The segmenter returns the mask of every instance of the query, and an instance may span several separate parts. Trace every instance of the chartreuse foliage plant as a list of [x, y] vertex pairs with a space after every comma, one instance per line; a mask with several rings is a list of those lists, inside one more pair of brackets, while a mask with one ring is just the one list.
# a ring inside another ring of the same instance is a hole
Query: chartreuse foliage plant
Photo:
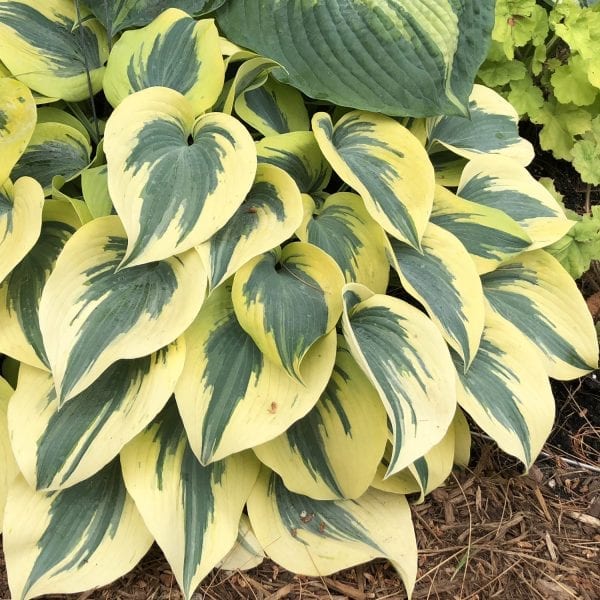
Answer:
[[552, 151], [555, 157], [571, 161], [585, 183], [600, 185], [600, 3], [593, 0], [497, 0], [495, 24], [492, 34], [493, 39], [487, 59], [479, 71], [479, 78], [485, 84], [497, 90], [515, 106], [520, 115], [541, 126], [540, 142], [543, 149]]
[[529, 468], [553, 426], [554, 405], [548, 378], [570, 379], [596, 368], [598, 351], [593, 324], [574, 282], [545, 248], [561, 239], [573, 226], [549, 192], [526, 172], [533, 148], [517, 134], [517, 112], [498, 94], [473, 82], [493, 23], [493, 2], [391, 1], [134, 1], [0, 0], [0, 287], [0, 462], [0, 498], [4, 551], [12, 597], [21, 600], [46, 594], [76, 592], [102, 585], [129, 571], [156, 540], [188, 599], [212, 568], [249, 568], [267, 556], [294, 572], [321, 576], [379, 556], [391, 560], [410, 594], [416, 579], [417, 551], [409, 506], [443, 483], [454, 466], [469, 463], [469, 418]]

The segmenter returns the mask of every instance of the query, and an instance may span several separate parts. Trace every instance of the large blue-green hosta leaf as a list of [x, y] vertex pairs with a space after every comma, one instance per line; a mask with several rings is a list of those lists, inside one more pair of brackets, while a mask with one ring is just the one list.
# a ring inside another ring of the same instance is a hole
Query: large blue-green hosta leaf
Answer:
[[398, 115], [422, 116], [445, 114], [466, 114], [468, 99], [476, 73], [487, 52], [488, 40], [494, 21], [494, 0], [300, 0], [229, 0], [217, 13], [218, 23], [228, 38], [279, 62], [285, 69], [277, 70], [277, 76], [310, 96], [347, 106]]

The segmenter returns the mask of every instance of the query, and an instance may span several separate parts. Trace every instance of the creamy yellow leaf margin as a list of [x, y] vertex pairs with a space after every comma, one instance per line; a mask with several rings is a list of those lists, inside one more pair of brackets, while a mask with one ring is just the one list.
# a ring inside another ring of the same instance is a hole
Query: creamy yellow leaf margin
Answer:
[[277, 248], [246, 263], [234, 276], [232, 291], [233, 304], [238, 321], [264, 354], [298, 380], [302, 380], [301, 362], [314, 343], [334, 329], [342, 311], [341, 291], [344, 284], [343, 274], [333, 259], [323, 251], [315, 246], [301, 242], [293, 242], [281, 250]]
[[493, 438], [502, 450], [518, 458], [529, 468], [537, 457], [550, 433], [554, 421], [555, 405], [550, 384], [539, 353], [534, 345], [512, 325], [499, 317], [490, 308], [486, 316], [486, 325], [478, 354], [466, 374], [462, 362], [457, 355], [453, 355], [458, 376], [458, 401], [462, 409], [489, 435]]
[[387, 416], [378, 394], [352, 357], [347, 344], [342, 336], [338, 336], [338, 346], [336, 360], [330, 380], [318, 403], [307, 415], [289, 427], [286, 432], [266, 444], [255, 446], [253, 450], [260, 460], [280, 476], [288, 490], [320, 500], [333, 500], [345, 498], [359, 498], [367, 489], [372, 481], [384, 451], [387, 438]]
[[573, 279], [554, 257], [542, 249], [517, 256], [482, 278], [484, 293], [494, 311], [507, 322], [517, 327], [532, 341], [541, 357], [549, 376], [566, 380], [582, 376], [598, 367], [598, 342], [591, 314]]
[[154, 86], [168, 87], [181, 93], [190, 101], [196, 115], [201, 114], [215, 104], [224, 85], [225, 68], [220, 47], [218, 31], [212, 19], [195, 20], [185, 12], [176, 8], [168, 8], [144, 28], [124, 32], [112, 48], [103, 82], [104, 91], [109, 102], [115, 107], [129, 94]]
[[6, 77], [0, 77], [0, 186], [2, 186], [8, 178], [14, 166], [25, 150], [33, 133], [36, 122], [36, 106], [31, 92], [27, 86], [17, 80]]
[[385, 557], [390, 561], [401, 577], [410, 597], [415, 583], [417, 567], [417, 548], [409, 507], [405, 498], [372, 489], [356, 500], [320, 501], [289, 492], [277, 475], [264, 467], [248, 501], [248, 513], [256, 536], [270, 558], [285, 568], [293, 572], [310, 576], [324, 576], [378, 557]]
[[48, 369], [47, 359], [43, 345], [39, 324], [38, 311], [42, 290], [66, 241], [81, 224], [72, 206], [65, 202], [46, 200], [43, 205], [41, 231], [39, 237], [29, 252], [12, 270], [0, 285], [0, 352], [26, 364], [42, 369]]
[[2, 530], [3, 517], [9, 488], [19, 471], [12, 449], [8, 425], [7, 412], [10, 398], [13, 394], [13, 389], [5, 379], [0, 376], [0, 463], [3, 467], [0, 471], [0, 534]]
[[104, 147], [108, 164], [108, 188], [116, 210], [123, 222], [129, 241], [123, 266], [131, 266], [164, 259], [189, 249], [207, 240], [226, 224], [240, 206], [253, 184], [257, 168], [256, 150], [251, 135], [237, 119], [221, 113], [207, 113], [196, 119], [194, 106], [180, 92], [164, 87], [153, 87], [134, 93], [123, 100], [111, 115], [106, 126]]
[[186, 599], [189, 599], [200, 582], [233, 547], [237, 539], [239, 523], [245, 503], [255, 483], [260, 466], [251, 452], [237, 454], [207, 466], [202, 466], [191, 450], [175, 404], [171, 402], [148, 428], [128, 444], [120, 454], [126, 485], [146, 523], [168, 560]]
[[12, 442], [21, 472], [31, 486], [37, 489], [57, 490], [74, 485], [98, 472], [118, 454], [121, 448], [149, 424], [170, 398], [182, 369], [185, 357], [185, 344], [182, 339], [152, 355], [138, 359], [119, 361], [110, 367], [89, 387], [60, 408], [51, 374], [25, 365], [21, 365], [17, 388], [9, 406], [9, 423]]
[[199, 256], [194, 249], [162, 262], [118, 270], [126, 250], [127, 238], [118, 217], [110, 216], [94, 220], [81, 227], [67, 242], [43, 290], [39, 312], [40, 326], [60, 405], [87, 388], [112, 364], [121, 359], [140, 358], [158, 350], [178, 338], [195, 318], [203, 302], [206, 289], [206, 276]]
[[432, 320], [440, 329], [449, 345], [461, 355], [467, 367], [476, 355], [484, 325], [484, 298], [481, 282], [475, 265], [465, 248], [455, 236], [433, 223], [429, 223], [421, 240], [422, 252], [393, 239], [389, 240], [390, 249], [389, 258], [407, 292], [423, 304]]
[[307, 110], [302, 95], [297, 89], [281, 83], [270, 77], [263, 85], [243, 92], [236, 100], [234, 106], [236, 114], [249, 125], [265, 136], [280, 134], [297, 131], [310, 131], [310, 122]]
[[44, 193], [38, 182], [29, 177], [22, 177], [13, 184], [10, 179], [0, 185], [0, 282], [6, 278], [14, 267], [18, 264], [34, 245], [40, 235], [42, 220], [42, 212], [44, 201]]
[[303, 208], [301, 195], [293, 179], [283, 170], [268, 164], [259, 164], [253, 186], [243, 202], [225, 226], [205, 242], [197, 247], [208, 274], [210, 288], [214, 289], [235, 273], [243, 265], [255, 257], [284, 242], [291, 237], [303, 218]]
[[296, 234], [301, 241], [313, 244], [326, 252], [335, 260], [343, 272], [346, 283], [360, 283], [377, 293], [385, 293], [388, 284], [390, 268], [386, 250], [386, 238], [383, 229], [369, 214], [361, 198], [356, 194], [340, 192], [328, 196], [324, 202], [317, 202], [307, 194], [303, 194], [304, 212], [304, 219]]
[[531, 246], [531, 239], [518, 223], [500, 209], [462, 199], [444, 187], [436, 186], [431, 222], [447, 230], [459, 239], [467, 250], [475, 263], [479, 274], [481, 275], [493, 270], [505, 260], [523, 252]]
[[391, 117], [360, 111], [353, 111], [344, 115], [334, 126], [330, 116], [322, 112], [315, 114], [312, 120], [312, 128], [321, 150], [340, 178], [361, 195], [370, 214], [388, 233], [418, 249], [431, 212], [435, 185], [434, 170], [426, 151], [417, 138], [407, 129]]
[[388, 414], [393, 433], [393, 453], [389, 460], [388, 476], [401, 471], [441, 441], [452, 421], [456, 409], [455, 376], [453, 366], [447, 346], [439, 330], [429, 318], [420, 311], [402, 300], [385, 295], [376, 295], [360, 284], [347, 284], [344, 289], [343, 331], [353, 356], [377, 390]]
[[469, 162], [463, 171], [457, 193], [460, 197], [487, 207], [497, 209], [505, 213], [520, 225], [531, 239], [530, 250], [542, 248], [560, 240], [574, 225], [565, 215], [563, 210], [546, 188], [534, 179], [528, 171], [511, 158], [490, 155], [477, 158]]
[[320, 340], [309, 350], [301, 364], [302, 383], [289, 376], [286, 371], [263, 355], [250, 336], [241, 328], [234, 313], [231, 295], [231, 283], [227, 282], [218, 288], [209, 296], [196, 319], [185, 334], [187, 348], [184, 368], [175, 392], [178, 406], [187, 431], [190, 445], [202, 464], [207, 464], [275, 438], [312, 409], [328, 382], [333, 368], [336, 352], [336, 336], [333, 330]]
[[67, 0], [2, 0], [0, 4], [0, 58], [15, 77], [37, 92], [52, 99], [57, 98], [72, 102], [89, 99], [89, 83], [94, 94], [101, 90], [105, 64], [109, 53], [106, 31], [83, 4]]
[[239, 527], [238, 536], [235, 544], [232, 549], [216, 567], [228, 571], [243, 571], [251, 569], [261, 564], [265, 558], [265, 554], [263, 549], [255, 535], [247, 515], [242, 514]]
[[74, 593], [105, 585], [130, 571], [148, 551], [153, 540], [124, 485], [118, 461], [114, 461], [95, 476], [67, 489], [54, 492], [34, 491], [22, 476], [18, 476], [9, 490], [4, 522], [3, 545], [8, 574], [8, 580], [12, 600], [28, 600], [39, 595]]

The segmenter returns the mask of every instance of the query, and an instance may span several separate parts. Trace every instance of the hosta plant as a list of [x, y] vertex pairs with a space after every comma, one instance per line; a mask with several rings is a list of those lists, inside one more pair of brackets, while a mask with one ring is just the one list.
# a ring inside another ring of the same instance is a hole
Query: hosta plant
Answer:
[[0, 83], [0, 347], [4, 356], [0, 386], [0, 494], [4, 551], [13, 599], [79, 591], [102, 585], [129, 571], [156, 540], [187, 599], [213, 567], [248, 568], [267, 556], [294, 572], [320, 576], [379, 556], [391, 560], [410, 594], [416, 578], [417, 552], [408, 499], [417, 502], [469, 459], [470, 435], [466, 415], [529, 468], [553, 426], [554, 404], [548, 378], [570, 379], [595, 368], [598, 352], [592, 321], [572, 279], [546, 250], [572, 227], [551, 194], [524, 170], [534, 155], [530, 144], [517, 135], [517, 112], [493, 90], [470, 85], [485, 54], [494, 2], [292, 1], [71, 2], [66, 0], [0, 1], [0, 6], [0, 58], [6, 67]]

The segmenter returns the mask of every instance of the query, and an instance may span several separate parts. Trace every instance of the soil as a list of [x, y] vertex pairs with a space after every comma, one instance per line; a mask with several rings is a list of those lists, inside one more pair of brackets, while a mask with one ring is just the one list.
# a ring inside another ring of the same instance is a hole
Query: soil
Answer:
[[[533, 600], [597, 600], [600, 595], [600, 376], [599, 371], [573, 382], [551, 382], [557, 403], [556, 426], [539, 459], [527, 475], [522, 475], [519, 464], [503, 455], [482, 433], [475, 434], [471, 468], [455, 472], [443, 487], [433, 492], [424, 503], [412, 508], [419, 551], [419, 572], [413, 599], [462, 600]], [[388, 561], [377, 561], [344, 571], [332, 577], [312, 578], [291, 574], [268, 560], [260, 566], [247, 572], [214, 571], [193, 596], [194, 600], [257, 600], [312, 599], [333, 600], [406, 599], [401, 582]], [[133, 571], [106, 587], [76, 595], [45, 596], [46, 600], [178, 600], [182, 598], [168, 564], [157, 547], [153, 548]], [[580, 212], [584, 210], [586, 189], [569, 163], [558, 161], [538, 148], [536, 158], [530, 168], [535, 177], [552, 177], [567, 206]], [[600, 264], [595, 264], [579, 283], [593, 313], [600, 290]], [[10, 596], [0, 547], [0, 600], [8, 600]], [[523, 134], [530, 139], [535, 139], [535, 131], [525, 124]], [[592, 190], [591, 202], [600, 205], [600, 190]]]

